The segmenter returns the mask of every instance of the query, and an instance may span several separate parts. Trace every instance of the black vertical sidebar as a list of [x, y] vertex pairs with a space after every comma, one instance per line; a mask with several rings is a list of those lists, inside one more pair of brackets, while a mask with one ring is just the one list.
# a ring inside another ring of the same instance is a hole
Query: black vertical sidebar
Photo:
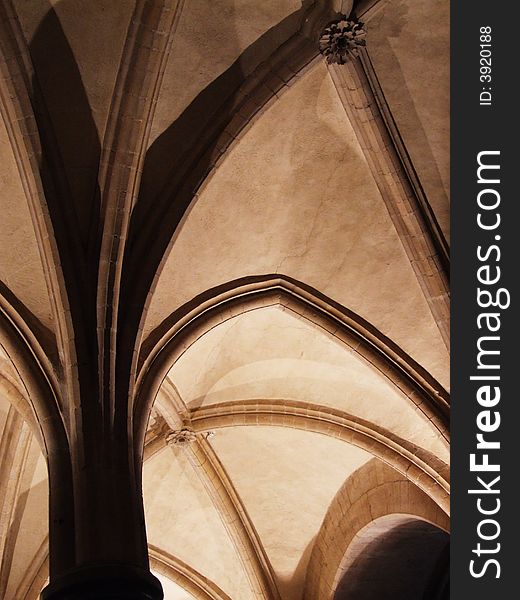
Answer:
[[451, 491], [451, 598], [455, 600], [499, 600], [520, 597], [520, 513], [520, 396], [518, 380], [520, 376], [520, 351], [518, 345], [520, 333], [519, 284], [520, 230], [520, 160], [518, 78], [520, 52], [517, 45], [519, 37], [514, 3], [494, 3], [482, 0], [451, 0], [451, 200], [452, 204], [451, 273], [452, 302], [451, 355], [452, 400], [451, 437], [452, 484]]

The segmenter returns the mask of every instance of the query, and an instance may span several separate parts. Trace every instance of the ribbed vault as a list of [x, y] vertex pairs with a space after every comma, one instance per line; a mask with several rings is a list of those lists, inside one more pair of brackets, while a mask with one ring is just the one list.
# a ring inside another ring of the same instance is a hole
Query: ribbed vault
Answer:
[[[0, 0], [0, 212], [0, 596], [10, 600], [36, 600], [45, 586], [44, 600], [91, 593], [110, 585], [158, 599], [162, 581], [166, 600], [336, 600], [352, 572], [366, 578], [363, 549], [378, 546], [381, 561], [397, 539], [417, 540], [421, 532], [449, 531], [449, 266], [447, 94], [431, 95], [431, 89], [447, 90], [448, 3], [405, 0], [221, 0], [209, 3], [201, 0]], [[365, 21], [368, 45], [346, 65], [328, 64], [319, 51], [323, 27], [342, 16]], [[437, 572], [424, 562], [421, 583], [435, 589]], [[416, 45], [427, 28], [428, 44]]]

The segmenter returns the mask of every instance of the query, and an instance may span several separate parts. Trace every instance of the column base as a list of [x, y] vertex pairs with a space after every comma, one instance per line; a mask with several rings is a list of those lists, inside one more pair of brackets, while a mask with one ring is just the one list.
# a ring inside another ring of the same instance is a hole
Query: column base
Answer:
[[148, 571], [140, 568], [126, 565], [115, 564], [110, 565], [82, 567], [52, 581], [41, 593], [41, 600], [163, 600], [163, 592], [159, 580]]

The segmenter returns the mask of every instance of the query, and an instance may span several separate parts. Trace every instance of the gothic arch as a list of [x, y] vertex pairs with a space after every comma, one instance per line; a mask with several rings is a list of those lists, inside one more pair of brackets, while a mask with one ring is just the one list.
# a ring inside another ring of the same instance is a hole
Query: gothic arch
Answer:
[[150, 410], [159, 389], [170, 368], [186, 350], [205, 333], [226, 320], [245, 312], [274, 305], [280, 305], [295, 313], [346, 346], [370, 364], [402, 391], [407, 398], [432, 422], [445, 439], [449, 440], [448, 425], [448, 395], [441, 385], [395, 344], [364, 319], [308, 286], [282, 275], [266, 275], [253, 277], [231, 282], [208, 291], [182, 307], [162, 323], [146, 340], [139, 363], [134, 410], [136, 440], [141, 448]]

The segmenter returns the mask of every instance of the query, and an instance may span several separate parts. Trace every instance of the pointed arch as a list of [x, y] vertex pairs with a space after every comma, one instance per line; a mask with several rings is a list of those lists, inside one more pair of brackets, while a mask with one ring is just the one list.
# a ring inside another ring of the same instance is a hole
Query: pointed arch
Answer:
[[363, 318], [306, 284], [282, 275], [263, 275], [236, 280], [211, 289], [190, 301], [169, 316], [146, 340], [138, 363], [139, 367], [134, 404], [135, 431], [138, 449], [142, 451], [147, 420], [159, 388], [171, 367], [185, 351], [203, 335], [217, 325], [242, 313], [269, 306], [282, 306], [306, 320], [357, 354], [362, 360], [367, 362], [402, 392], [434, 426], [445, 439], [449, 440], [449, 396], [445, 389], [426, 371], [391, 340]]

